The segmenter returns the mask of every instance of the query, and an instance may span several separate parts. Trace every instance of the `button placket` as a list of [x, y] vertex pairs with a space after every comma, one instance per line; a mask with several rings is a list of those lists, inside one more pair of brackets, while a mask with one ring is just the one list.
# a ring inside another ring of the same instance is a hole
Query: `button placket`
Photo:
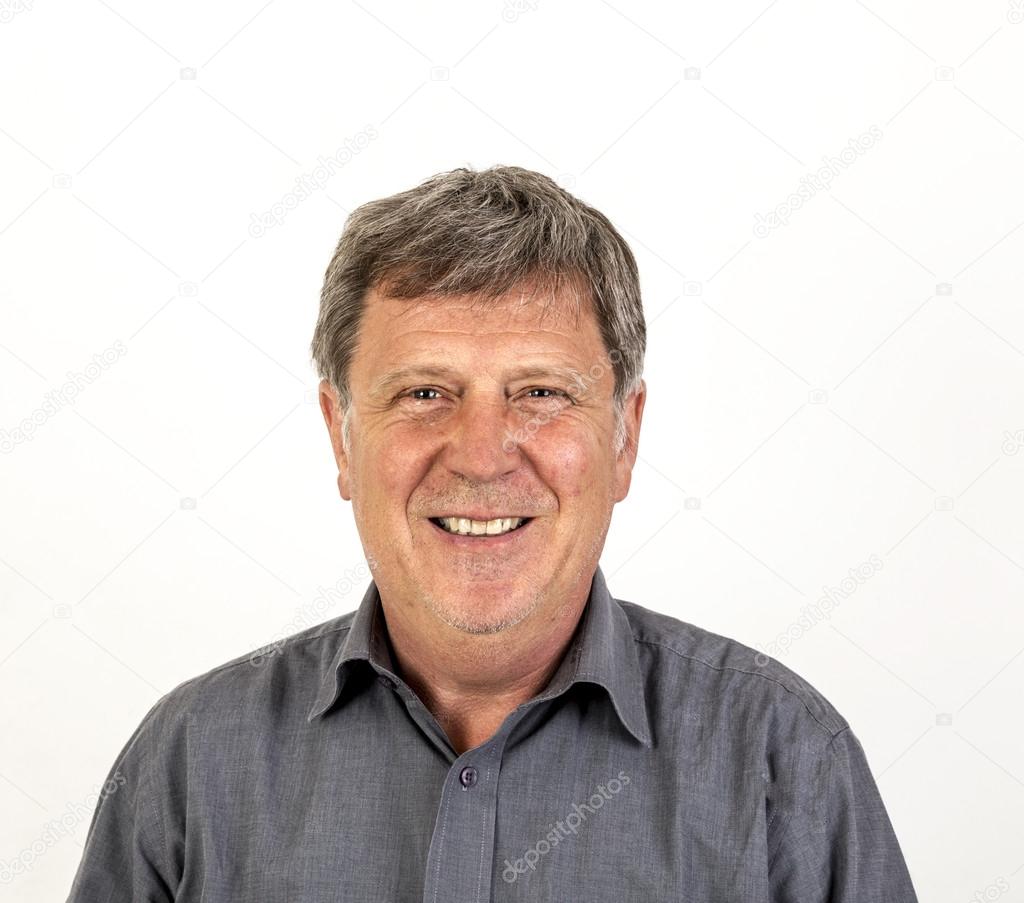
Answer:
[[427, 859], [424, 900], [428, 903], [440, 903], [455, 899], [469, 903], [485, 903], [490, 899], [493, 886], [493, 863], [498, 781], [502, 751], [508, 731], [500, 731], [491, 740], [461, 757], [455, 757], [445, 781]]

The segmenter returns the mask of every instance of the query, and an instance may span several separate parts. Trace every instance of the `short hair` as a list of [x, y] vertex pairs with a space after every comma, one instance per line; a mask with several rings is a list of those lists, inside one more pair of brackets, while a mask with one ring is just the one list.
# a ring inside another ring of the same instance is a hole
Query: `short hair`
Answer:
[[620, 454], [626, 439], [622, 414], [626, 399], [641, 386], [646, 330], [635, 258], [624, 239], [601, 212], [582, 202], [545, 175], [521, 167], [501, 165], [479, 170], [460, 168], [434, 175], [414, 188], [361, 205], [349, 215], [324, 277], [318, 317], [310, 349], [320, 379], [326, 379], [336, 392], [343, 415], [343, 442], [349, 448], [348, 428], [352, 397], [348, 378], [367, 294], [373, 289], [390, 298], [406, 299], [468, 295], [485, 303], [524, 285], [553, 298], [567, 290], [578, 318], [581, 294], [594, 315], [614, 372], [615, 452]]

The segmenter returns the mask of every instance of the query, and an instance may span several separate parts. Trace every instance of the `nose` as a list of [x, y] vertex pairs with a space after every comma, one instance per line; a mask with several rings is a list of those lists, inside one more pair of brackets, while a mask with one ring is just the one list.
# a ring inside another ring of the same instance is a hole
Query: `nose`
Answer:
[[469, 481], [481, 483], [494, 481], [517, 467], [519, 462], [518, 446], [515, 440], [514, 414], [509, 408], [505, 396], [475, 394], [470, 390], [464, 395], [457, 413], [450, 421], [451, 426], [443, 456], [443, 463], [449, 470], [462, 476]]

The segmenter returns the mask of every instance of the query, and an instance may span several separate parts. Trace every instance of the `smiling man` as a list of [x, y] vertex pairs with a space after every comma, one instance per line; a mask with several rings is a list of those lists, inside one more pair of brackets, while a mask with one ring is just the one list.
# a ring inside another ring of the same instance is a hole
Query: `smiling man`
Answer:
[[406, 192], [366, 204], [351, 214], [327, 271], [312, 347], [342, 498], [350, 502], [372, 579], [358, 609], [187, 681], [156, 702], [110, 769], [120, 788], [98, 806], [70, 899], [77, 901], [439, 901], [700, 900], [739, 903], [917, 903], [908, 871], [865, 755], [848, 723], [815, 687], [778, 662], [736, 641], [612, 596], [598, 564], [614, 508], [629, 492], [646, 395], [642, 371], [646, 330], [634, 258], [608, 219], [540, 174], [514, 167], [445, 172]]
[[[614, 504], [627, 494], [644, 398], [643, 385], [631, 392], [618, 426], [613, 405], [614, 376], [598, 325], [570, 284], [563, 291], [539, 286], [513, 286], [482, 309], [465, 295], [411, 302], [368, 288], [358, 345], [346, 374], [333, 377], [339, 385], [348, 383], [351, 400], [345, 406], [327, 378], [321, 383], [322, 405], [334, 445], [342, 497], [351, 500], [363, 547], [385, 606], [387, 628], [401, 675], [442, 725], [457, 753], [485, 742], [517, 706], [541, 691], [564, 654], [588, 596]], [[325, 331], [334, 312], [328, 305], [321, 321]], [[544, 294], [558, 303], [545, 311]]]

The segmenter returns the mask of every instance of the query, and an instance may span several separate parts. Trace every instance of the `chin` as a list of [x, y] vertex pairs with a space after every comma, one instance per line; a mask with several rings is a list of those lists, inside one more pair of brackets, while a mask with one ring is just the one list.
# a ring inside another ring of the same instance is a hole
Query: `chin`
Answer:
[[433, 596], [427, 599], [428, 606], [438, 618], [453, 628], [469, 634], [491, 634], [500, 632], [518, 624], [532, 613], [537, 606], [537, 600], [526, 598], [517, 598], [513, 603], [505, 593], [500, 597], [498, 605], [489, 605], [476, 593], [472, 593], [468, 598], [464, 596], [457, 601], [447, 601], [440, 603]]

